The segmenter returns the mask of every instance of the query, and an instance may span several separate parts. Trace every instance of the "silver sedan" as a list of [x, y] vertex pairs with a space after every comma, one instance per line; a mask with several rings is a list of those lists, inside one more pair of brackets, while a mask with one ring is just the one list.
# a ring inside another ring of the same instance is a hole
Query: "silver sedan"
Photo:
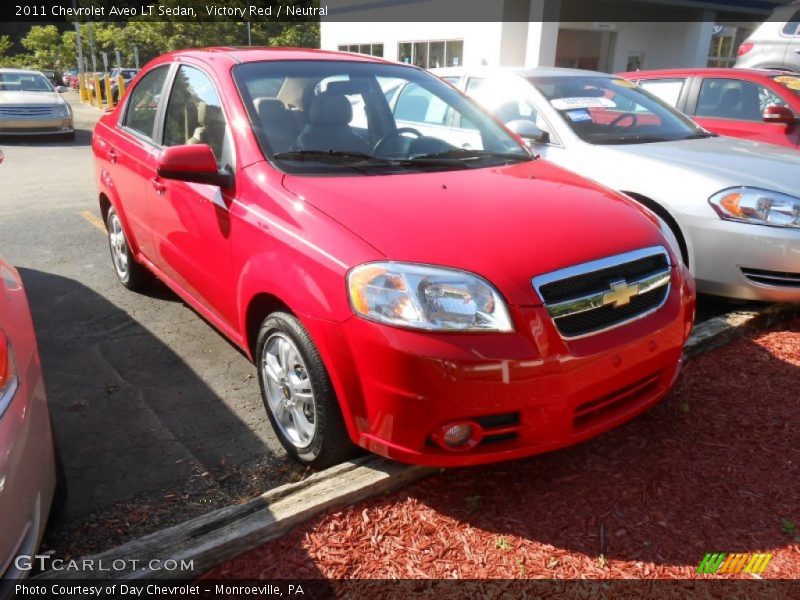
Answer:
[[771, 145], [716, 136], [634, 84], [603, 73], [553, 68], [517, 69], [434, 69], [436, 74], [466, 92], [526, 140], [535, 151], [554, 163], [629, 195], [656, 214], [670, 230], [696, 280], [698, 291], [722, 296], [771, 301], [800, 301], [800, 199], [797, 186], [800, 181], [800, 152]]
[[0, 69], [0, 136], [41, 135], [56, 135], [68, 139], [73, 139], [75, 135], [72, 110], [68, 102], [59, 94], [59, 90], [66, 91], [66, 87], [55, 89], [48, 79], [40, 72], [16, 69]]

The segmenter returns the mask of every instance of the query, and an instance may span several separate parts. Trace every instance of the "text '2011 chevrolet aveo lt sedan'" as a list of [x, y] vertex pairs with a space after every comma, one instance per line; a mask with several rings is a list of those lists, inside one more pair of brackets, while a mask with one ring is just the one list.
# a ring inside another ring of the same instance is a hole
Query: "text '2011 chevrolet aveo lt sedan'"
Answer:
[[[581, 441], [634, 417], [663, 397], [676, 377], [694, 313], [694, 288], [654, 217], [625, 198], [531, 155], [520, 141], [461, 94], [422, 70], [361, 56], [305, 50], [213, 49], [170, 53], [150, 63], [137, 78], [120, 106], [100, 119], [93, 141], [102, 213], [106, 221], [114, 267], [123, 285], [138, 289], [154, 273], [257, 363], [264, 402], [274, 430], [291, 456], [318, 467], [346, 459], [357, 445], [400, 461], [437, 465], [475, 464], [533, 454]], [[401, 83], [408, 92], [396, 111], [419, 112], [437, 126], [434, 134], [399, 126], [386, 96]]]

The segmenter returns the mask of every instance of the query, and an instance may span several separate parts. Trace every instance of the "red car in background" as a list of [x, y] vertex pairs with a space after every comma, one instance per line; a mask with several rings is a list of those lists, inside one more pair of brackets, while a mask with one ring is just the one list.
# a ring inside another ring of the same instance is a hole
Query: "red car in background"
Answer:
[[657, 96], [692, 118], [707, 130], [723, 135], [796, 148], [800, 147], [800, 75], [774, 70], [756, 70], [725, 68], [709, 68], [705, 69], [680, 69], [658, 70], [623, 73], [619, 75], [637, 83], [645, 90]]
[[[257, 366], [264, 403], [275, 433], [291, 457], [320, 468], [349, 458], [355, 445], [404, 462], [449, 466], [483, 463], [543, 452], [585, 440], [634, 417], [664, 397], [676, 377], [694, 316], [694, 285], [655, 217], [631, 200], [533, 156], [516, 137], [452, 87], [420, 69], [365, 56], [309, 50], [216, 48], [169, 53], [146, 65], [118, 108], [101, 116], [93, 136], [100, 210], [107, 225], [113, 267], [121, 283], [132, 290], [145, 287], [150, 276], [158, 277], [249, 356]], [[396, 123], [412, 114], [427, 114], [434, 127], [423, 131]], [[402, 96], [391, 107], [385, 94], [403, 85]]]

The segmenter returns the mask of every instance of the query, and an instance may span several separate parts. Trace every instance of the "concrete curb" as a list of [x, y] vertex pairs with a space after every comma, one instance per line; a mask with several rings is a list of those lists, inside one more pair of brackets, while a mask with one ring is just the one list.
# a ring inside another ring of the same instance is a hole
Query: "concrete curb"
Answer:
[[[91, 560], [108, 568], [116, 561], [126, 560], [126, 568], [109, 570], [44, 572], [32, 579], [111, 579], [128, 580], [166, 578], [192, 578], [237, 555], [283, 535], [295, 526], [332, 507], [345, 505], [401, 487], [413, 481], [436, 473], [437, 469], [405, 465], [374, 456], [369, 456], [316, 473], [301, 482], [281, 486], [243, 504], [219, 509], [208, 514], [145, 536], [99, 554], [81, 558], [78, 562]], [[726, 344], [739, 337], [800, 315], [800, 304], [776, 304], [753, 310], [733, 312], [709, 320], [696, 326], [686, 346], [685, 357], [690, 358]], [[150, 568], [150, 560], [168, 561], [194, 561], [190, 570], [156, 570]]]

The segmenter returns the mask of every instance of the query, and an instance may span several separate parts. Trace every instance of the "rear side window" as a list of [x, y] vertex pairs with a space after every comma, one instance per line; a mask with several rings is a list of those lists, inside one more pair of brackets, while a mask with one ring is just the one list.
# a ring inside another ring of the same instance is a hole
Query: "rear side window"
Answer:
[[164, 66], [154, 69], [143, 76], [131, 93], [128, 104], [123, 124], [126, 127], [152, 139], [158, 106], [168, 72], [168, 67]]
[[730, 79], [714, 78], [707, 78], [703, 82], [701, 87], [695, 114], [699, 117], [717, 118], [759, 122], [763, 120], [762, 113], [767, 106], [787, 104], [779, 96], [764, 86], [753, 82]]
[[783, 34], [789, 36], [800, 36], [800, 11], [797, 11], [785, 25], [782, 31]]
[[168, 146], [206, 144], [211, 147], [219, 164], [227, 162], [226, 154], [228, 150], [226, 142], [227, 128], [219, 96], [210, 78], [198, 69], [184, 65], [180, 67], [174, 81], [167, 107], [164, 128], [163, 145]]
[[659, 79], [643, 80], [638, 83], [644, 89], [672, 106], [677, 107], [679, 99], [685, 84], [685, 79], [679, 78], [672, 78], [668, 79]]

